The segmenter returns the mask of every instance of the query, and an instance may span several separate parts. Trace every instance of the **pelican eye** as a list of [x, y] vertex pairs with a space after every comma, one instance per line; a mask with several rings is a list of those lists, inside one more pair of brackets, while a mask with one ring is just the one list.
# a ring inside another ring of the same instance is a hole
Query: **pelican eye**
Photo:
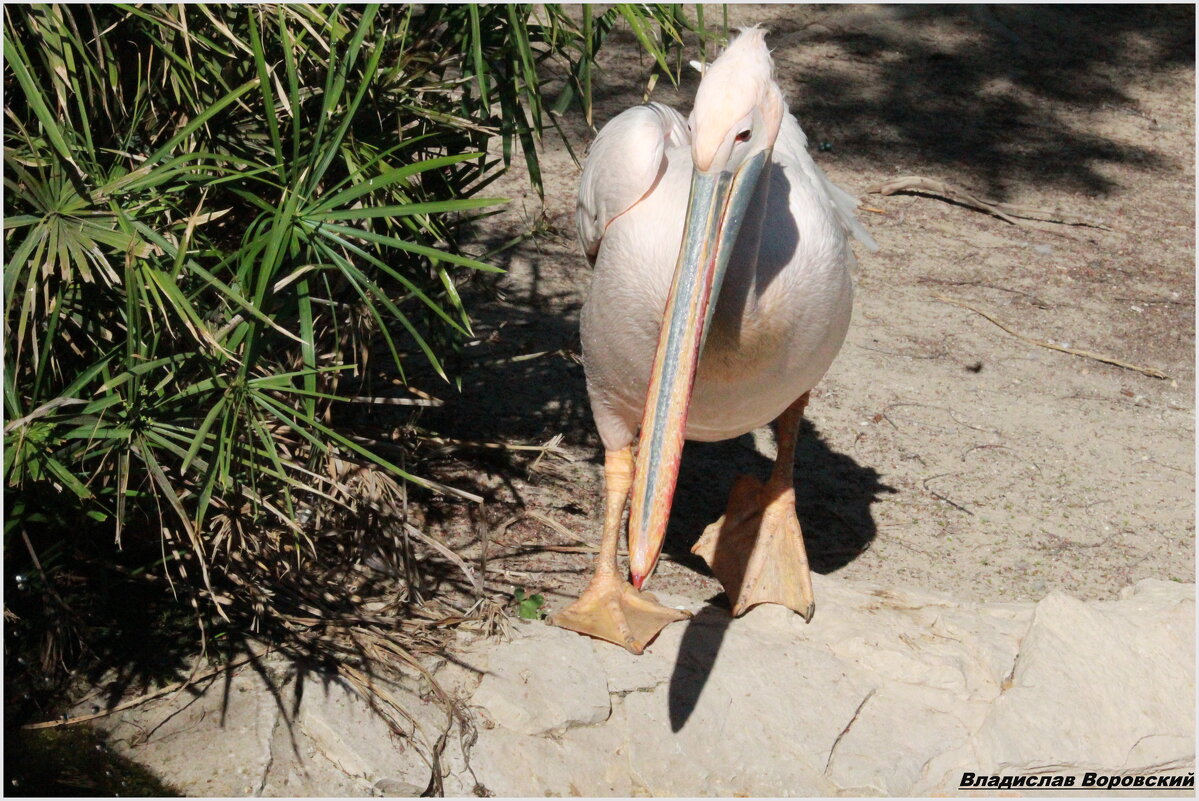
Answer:
[[747, 129], [738, 133], [735, 138], [735, 142], [747, 142], [751, 137], [751, 130]]

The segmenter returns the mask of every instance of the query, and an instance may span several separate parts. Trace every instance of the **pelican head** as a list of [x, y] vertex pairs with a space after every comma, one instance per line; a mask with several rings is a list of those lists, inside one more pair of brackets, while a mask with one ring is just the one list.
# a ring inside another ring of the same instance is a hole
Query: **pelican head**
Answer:
[[638, 446], [629, 525], [630, 570], [632, 582], [639, 590], [655, 566], [663, 543], [682, 452], [688, 408], [699, 359], [728, 262], [747, 209], [770, 160], [785, 108], [782, 93], [773, 79], [773, 65], [760, 27], [743, 30], [703, 74], [689, 121], [692, 137], [693, 174], [682, 242], [657, 346]]
[[773, 79], [773, 63], [764, 42], [765, 30], [757, 27], [743, 30], [714, 63], [708, 67], [698, 88], [689, 123], [692, 133], [692, 154], [695, 170], [705, 173], [720, 170], [735, 170], [756, 155], [772, 148], [780, 128], [784, 105], [781, 91]]

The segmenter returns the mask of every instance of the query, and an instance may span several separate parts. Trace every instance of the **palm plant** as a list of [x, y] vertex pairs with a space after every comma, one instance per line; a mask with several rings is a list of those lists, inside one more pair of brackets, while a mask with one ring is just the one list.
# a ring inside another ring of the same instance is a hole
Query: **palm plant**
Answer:
[[[86, 642], [87, 619], [64, 595], [90, 564], [108, 570], [133, 553], [124, 575], [150, 576], [205, 610], [259, 621], [305, 605], [300, 579], [332, 547], [315, 523], [323, 516], [365, 515], [375, 525], [404, 526], [391, 502], [410, 487], [478, 501], [390, 459], [361, 432], [353, 401], [371, 394], [371, 375], [385, 371], [405, 386], [415, 357], [452, 382], [445, 357], [472, 330], [462, 285], [497, 269], [456, 245], [461, 233], [503, 201], [481, 194], [520, 149], [535, 187], [541, 187], [536, 145], [556, 117], [545, 101], [547, 80], [557, 88], [557, 113], [578, 102], [589, 116], [591, 69], [604, 38], [623, 19], [663, 73], [674, 75], [668, 55], [692, 26], [677, 6], [617, 6], [602, 12], [531, 6], [115, 6], [5, 6], [4, 362], [6, 553], [12, 615], [45, 636], [44, 668], [62, 657], [64, 629]], [[487, 144], [498, 135], [501, 152], [490, 158]]]

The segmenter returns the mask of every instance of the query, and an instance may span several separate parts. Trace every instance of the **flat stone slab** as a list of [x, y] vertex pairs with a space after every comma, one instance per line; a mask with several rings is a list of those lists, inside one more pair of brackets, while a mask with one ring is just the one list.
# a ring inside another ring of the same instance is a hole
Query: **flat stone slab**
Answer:
[[611, 710], [610, 696], [605, 674], [589, 641], [578, 636], [561, 636], [561, 630], [538, 626], [494, 653], [490, 660], [490, 667], [471, 699], [490, 719], [512, 731], [528, 735], [559, 733], [573, 727], [597, 724], [607, 720]]
[[[1182, 688], [1194, 687], [1194, 598], [1177, 595], [1170, 583], [1148, 580], [1139, 584], [1125, 601], [1086, 604], [1056, 592], [1038, 604], [1014, 667], [1010, 686], [995, 701], [974, 740], [987, 756], [986, 773], [1012, 767], [1029, 772], [1063, 764], [1125, 772], [1151, 765], [1183, 768], [1193, 759], [1194, 697]], [[1031, 710], [1038, 710], [1039, 725], [1030, 728], [1025, 721]]]
[[[518, 622], [509, 639], [464, 639], [465, 655], [430, 667], [458, 701], [458, 717], [450, 718], [417, 683], [377, 686], [412, 715], [388, 717], [342, 680], [297, 675], [277, 665], [271, 682], [245, 669], [195, 695], [148, 704], [102, 719], [117, 748], [191, 795], [416, 795], [429, 786], [435, 764], [446, 795], [548, 796], [956, 795], [964, 772], [980, 775], [1179, 773], [1194, 769], [1195, 585], [1148, 580], [1126, 589], [1116, 601], [1082, 602], [1057, 592], [1037, 603], [963, 604], [943, 595], [848, 584], [836, 578], [814, 576], [820, 608], [811, 625], [782, 607], [762, 606], [735, 620], [718, 607], [690, 604], [695, 618], [667, 627], [642, 655], [540, 623]], [[664, 603], [686, 606], [687, 600], [662, 594]]]

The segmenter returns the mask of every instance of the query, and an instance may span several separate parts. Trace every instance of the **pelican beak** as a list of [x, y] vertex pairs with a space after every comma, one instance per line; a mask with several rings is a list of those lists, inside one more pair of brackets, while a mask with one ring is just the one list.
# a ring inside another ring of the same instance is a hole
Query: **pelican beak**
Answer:
[[639, 590], [654, 569], [662, 548], [679, 469], [692, 390], [699, 360], [724, 276], [741, 224], [762, 172], [772, 153], [767, 147], [734, 170], [694, 171], [683, 237], [654, 360], [638, 444], [629, 523], [630, 574], [633, 585]]

